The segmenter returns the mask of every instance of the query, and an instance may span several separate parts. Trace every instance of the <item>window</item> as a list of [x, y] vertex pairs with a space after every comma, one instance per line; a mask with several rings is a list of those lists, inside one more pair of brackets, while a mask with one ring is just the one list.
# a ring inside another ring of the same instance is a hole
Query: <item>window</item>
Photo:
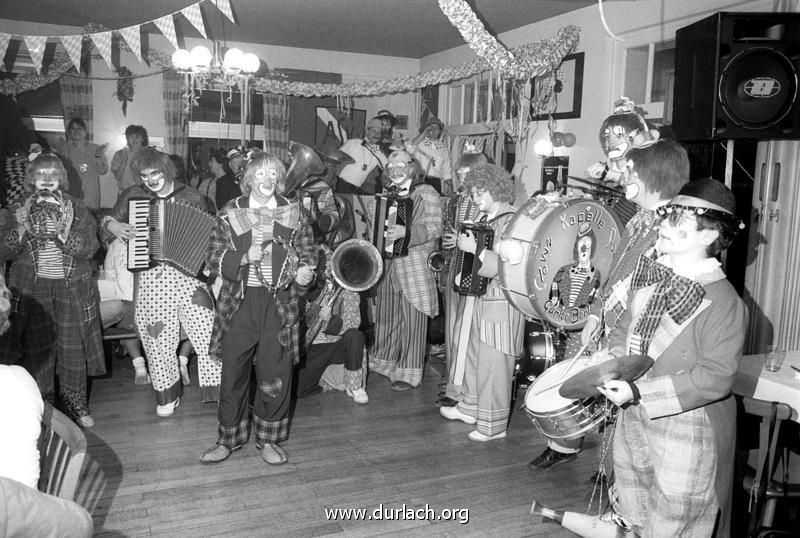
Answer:
[[[503, 119], [504, 113], [504, 104], [506, 108], [505, 117], [509, 117], [509, 110], [511, 106], [511, 90], [512, 86], [504, 81], [498, 83], [497, 78], [486, 72], [474, 76], [468, 79], [457, 81], [445, 86], [441, 86], [440, 93], [439, 109], [445, 111], [441, 118], [447, 126], [480, 124], [490, 121], [498, 121]], [[504, 103], [503, 98], [504, 92], [507, 97]], [[491, 94], [489, 90], [491, 84]]]
[[647, 112], [647, 119], [655, 123], [670, 124], [672, 117], [672, 97], [674, 81], [675, 40], [669, 40], [661, 42], [653, 42], [643, 45], [625, 49], [625, 75], [623, 95], [630, 98]]

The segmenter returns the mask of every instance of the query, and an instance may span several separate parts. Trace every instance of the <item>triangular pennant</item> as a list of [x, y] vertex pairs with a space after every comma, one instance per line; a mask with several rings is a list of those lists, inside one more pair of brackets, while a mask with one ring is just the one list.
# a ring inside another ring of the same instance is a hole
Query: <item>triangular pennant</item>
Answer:
[[236, 21], [234, 19], [231, 7], [229, 0], [211, 0], [216, 6], [232, 23], [236, 24]]
[[199, 4], [193, 4], [181, 10], [181, 12], [201, 34], [205, 39], [207, 36]]
[[0, 64], [2, 64], [5, 55], [7, 51], [8, 46], [10, 42], [11, 34], [0, 33]]
[[106, 31], [97, 33], [89, 34], [95, 45], [106, 62], [109, 69], [113, 71], [114, 69], [111, 52], [112, 35], [112, 31]]
[[173, 17], [171, 14], [162, 17], [153, 21], [165, 37], [168, 39], [175, 49], [179, 49], [180, 48], [178, 44], [174, 24]]
[[82, 38], [83, 39], [81, 35], [68, 35], [64, 36], [59, 36], [71, 60], [77, 71], [80, 72], [81, 68]]
[[37, 73], [41, 72], [43, 57], [47, 40], [47, 36], [24, 36], [24, 42], [33, 61]]
[[123, 38], [137, 58], [140, 63], [142, 62], [141, 39], [139, 24], [121, 29], [119, 31]]

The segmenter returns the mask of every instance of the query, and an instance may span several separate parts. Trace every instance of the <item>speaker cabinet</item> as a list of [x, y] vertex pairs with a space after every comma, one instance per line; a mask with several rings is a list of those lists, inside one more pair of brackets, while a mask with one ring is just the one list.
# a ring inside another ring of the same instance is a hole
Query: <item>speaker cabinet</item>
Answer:
[[720, 139], [783, 139], [800, 138], [800, 106], [798, 94], [798, 74], [800, 70], [800, 13], [747, 13], [721, 12], [676, 31], [676, 42], [673, 126], [677, 140], [683, 141]]

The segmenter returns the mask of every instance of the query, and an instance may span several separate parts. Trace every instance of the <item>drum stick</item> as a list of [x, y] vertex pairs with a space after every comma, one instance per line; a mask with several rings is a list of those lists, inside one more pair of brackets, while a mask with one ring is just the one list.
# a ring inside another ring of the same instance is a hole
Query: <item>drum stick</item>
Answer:
[[570, 364], [561, 375], [558, 380], [558, 381], [542, 389], [533, 393], [538, 394], [550, 390], [563, 384], [564, 377], [569, 373], [572, 368], [576, 363], [578, 358], [583, 354], [588, 347], [589, 343], [582, 346], [574, 356], [570, 359]]

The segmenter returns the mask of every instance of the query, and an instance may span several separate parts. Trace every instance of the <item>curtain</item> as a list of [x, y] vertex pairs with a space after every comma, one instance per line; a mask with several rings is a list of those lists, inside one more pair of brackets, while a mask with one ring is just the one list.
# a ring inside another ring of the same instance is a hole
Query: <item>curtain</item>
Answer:
[[81, 75], [75, 76], [76, 72], [73, 67], [68, 73], [59, 78], [61, 108], [63, 116], [65, 131], [69, 121], [75, 118], [81, 118], [86, 122], [88, 131], [88, 139], [92, 141], [93, 125], [93, 105], [92, 80]]
[[163, 72], [163, 87], [164, 113], [166, 128], [166, 134], [164, 148], [166, 153], [179, 155], [186, 163], [188, 158], [188, 116], [185, 111], [184, 91], [184, 78], [173, 70], [169, 69]]
[[289, 101], [287, 96], [268, 93], [263, 95], [263, 108], [265, 135], [264, 144], [264, 151], [274, 154], [280, 159], [288, 163], [290, 160], [288, 149], [289, 141]]

